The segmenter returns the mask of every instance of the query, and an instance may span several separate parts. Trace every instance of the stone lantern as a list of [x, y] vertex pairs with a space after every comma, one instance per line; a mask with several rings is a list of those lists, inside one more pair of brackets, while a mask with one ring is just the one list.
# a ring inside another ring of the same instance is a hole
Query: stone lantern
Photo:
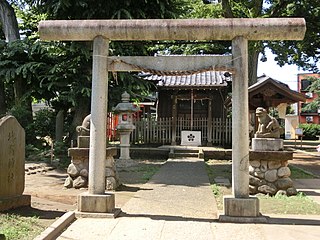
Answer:
[[135, 129], [135, 127], [132, 122], [132, 115], [133, 113], [138, 111], [138, 108], [133, 105], [133, 104], [129, 102], [130, 98], [130, 95], [126, 92], [125, 92], [121, 95], [122, 99], [122, 102], [118, 104], [117, 105], [113, 110], [115, 113], [119, 115], [119, 122], [117, 128], [118, 133], [120, 134], [120, 155], [119, 160], [123, 160], [127, 161], [131, 160], [129, 152], [130, 142], [130, 136], [131, 132]]

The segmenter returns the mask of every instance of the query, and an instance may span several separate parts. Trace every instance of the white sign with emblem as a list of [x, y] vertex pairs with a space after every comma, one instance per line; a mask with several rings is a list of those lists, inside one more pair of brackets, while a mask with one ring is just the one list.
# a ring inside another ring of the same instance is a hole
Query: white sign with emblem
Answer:
[[201, 131], [181, 131], [181, 145], [184, 146], [201, 146]]

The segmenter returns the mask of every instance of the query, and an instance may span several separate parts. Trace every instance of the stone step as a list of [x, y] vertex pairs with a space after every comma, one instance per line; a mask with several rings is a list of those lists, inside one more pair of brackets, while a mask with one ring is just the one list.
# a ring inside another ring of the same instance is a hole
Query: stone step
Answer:
[[174, 151], [174, 153], [199, 153], [199, 149], [185, 148], [175, 148]]
[[56, 169], [56, 168], [47, 163], [26, 163], [25, 166], [25, 174], [28, 175], [40, 173], [44, 174], [45, 173], [52, 170]]
[[231, 185], [230, 180], [227, 178], [219, 176], [218, 175], [215, 179], [214, 177], [214, 181], [216, 185], [221, 186], [230, 187]]
[[175, 151], [174, 156], [176, 158], [180, 158], [189, 157], [198, 158], [199, 154], [197, 153], [186, 153], [188, 152], [180, 153], [176, 153]]

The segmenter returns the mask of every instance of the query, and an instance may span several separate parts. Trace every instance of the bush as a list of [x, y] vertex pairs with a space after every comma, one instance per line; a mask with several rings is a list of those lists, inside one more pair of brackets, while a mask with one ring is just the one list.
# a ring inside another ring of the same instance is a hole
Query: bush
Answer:
[[26, 106], [20, 105], [14, 105], [7, 113], [15, 117], [22, 127], [24, 128], [25, 132], [25, 136], [27, 144], [31, 143], [32, 141], [35, 137], [32, 129], [30, 129], [30, 125], [32, 124], [32, 113]]
[[32, 115], [31, 111], [26, 108], [25, 106], [19, 105], [14, 105], [8, 112], [9, 114], [14, 116], [23, 128], [26, 129], [29, 124], [30, 124], [30, 120]]
[[301, 124], [300, 123], [299, 128], [302, 128], [303, 130], [304, 139], [315, 140], [318, 138], [316, 136], [320, 135], [320, 124]]
[[36, 112], [32, 120], [32, 112], [25, 107], [18, 104], [9, 110], [9, 114], [13, 115], [24, 129], [26, 134], [26, 144], [31, 144], [39, 147], [45, 143], [44, 137], [48, 137], [53, 139], [55, 132], [55, 112], [50, 109], [42, 109]]
[[42, 137], [42, 138], [48, 136], [52, 139], [54, 138], [55, 130], [55, 112], [52, 110], [45, 108], [36, 112], [35, 114], [33, 123], [31, 127], [33, 128], [35, 136]]

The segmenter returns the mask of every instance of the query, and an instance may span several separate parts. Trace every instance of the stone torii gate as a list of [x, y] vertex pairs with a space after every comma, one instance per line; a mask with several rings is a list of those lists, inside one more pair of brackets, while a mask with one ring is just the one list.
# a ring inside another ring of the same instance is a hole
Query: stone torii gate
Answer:
[[115, 205], [114, 194], [105, 194], [105, 183], [106, 139], [105, 135], [106, 122], [108, 83], [107, 79], [108, 67], [108, 51], [109, 41], [152, 40], [232, 40], [232, 65], [235, 71], [232, 83], [232, 177], [233, 195], [224, 199], [224, 216], [221, 220], [234, 221], [248, 221], [259, 216], [259, 199], [249, 197], [249, 173], [248, 168], [249, 164], [248, 97], [248, 40], [303, 40], [306, 29], [305, 21], [301, 18], [256, 18], [254, 19], [190, 19], [170, 20], [166, 19], [132, 20], [57, 20], [40, 22], [39, 29], [41, 39], [46, 40], [79, 41], [93, 41], [92, 101], [91, 106], [91, 123], [89, 165], [89, 183], [88, 192], [78, 196], [78, 208], [79, 212], [109, 213], [113, 214]]

